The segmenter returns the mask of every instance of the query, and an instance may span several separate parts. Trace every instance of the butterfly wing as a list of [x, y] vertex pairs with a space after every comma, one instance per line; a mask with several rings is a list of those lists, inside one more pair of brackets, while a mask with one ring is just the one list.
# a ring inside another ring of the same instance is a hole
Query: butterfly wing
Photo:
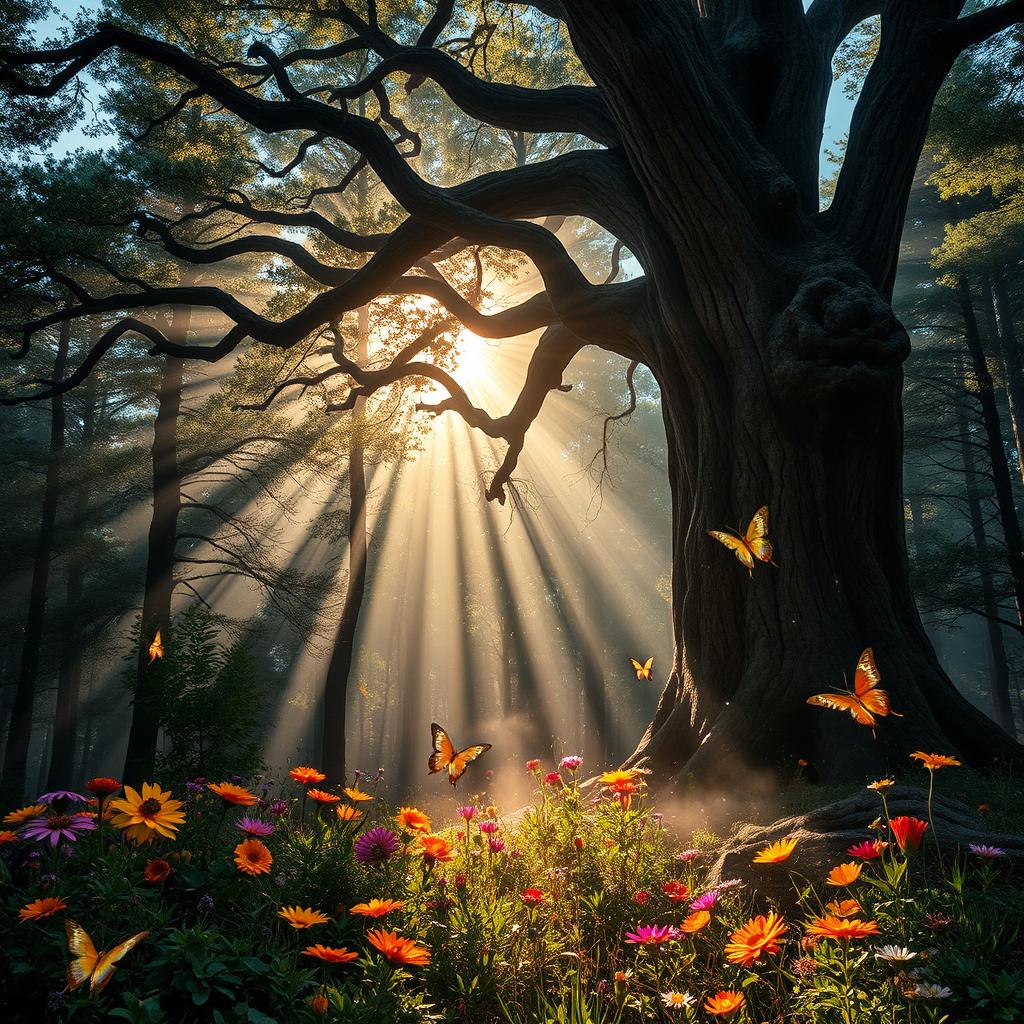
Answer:
[[807, 703], [835, 710], [848, 712], [858, 724], [873, 727], [875, 723], [875, 717], [855, 694], [841, 693], [821, 693], [808, 698]]
[[858, 662], [855, 674], [854, 691], [867, 711], [879, 717], [893, 716], [904, 717], [900, 714], [891, 709], [888, 692], [879, 688], [881, 677], [874, 660], [872, 648], [867, 648], [862, 654]]
[[98, 954], [89, 936], [81, 926], [70, 918], [65, 918], [65, 927], [71, 958], [67, 966], [68, 989], [73, 990], [93, 974], [98, 960]]
[[748, 526], [745, 537], [746, 545], [756, 558], [764, 562], [772, 562], [772, 546], [767, 536], [768, 526], [768, 506], [763, 506], [756, 511]]
[[431, 727], [433, 752], [428, 759], [428, 773], [433, 774], [441, 771], [450, 765], [452, 759], [455, 754], [455, 748], [446, 731], [438, 724], [432, 722]]
[[644, 665], [644, 678], [649, 681], [653, 679], [652, 672], [653, 656], [649, 657]]
[[718, 541], [726, 547], [733, 551], [737, 559], [752, 573], [754, 566], [754, 558], [751, 550], [744, 539], [729, 533], [721, 531], [708, 531], [708, 535]]
[[453, 787], [465, 771], [468, 764], [491, 748], [492, 744], [479, 744], [470, 746], [459, 752], [453, 757], [448, 765], [449, 780]]
[[91, 977], [90, 986], [90, 994], [94, 995], [102, 991], [113, 975], [117, 963], [132, 949], [148, 935], [149, 931], [144, 931], [130, 937], [108, 951], [100, 953]]
[[630, 658], [631, 664], [636, 674], [637, 679], [639, 680], [643, 678], [644, 670], [644, 666], [637, 660], [633, 658]]
[[652, 676], [651, 668], [653, 661], [653, 656], [650, 656], [644, 664], [635, 659], [631, 658], [630, 661], [636, 673], [637, 681], [642, 679], [651, 680]]
[[150, 657], [149, 664], [153, 664], [156, 659], [164, 657], [164, 649], [160, 630], [158, 629], [148, 651]]

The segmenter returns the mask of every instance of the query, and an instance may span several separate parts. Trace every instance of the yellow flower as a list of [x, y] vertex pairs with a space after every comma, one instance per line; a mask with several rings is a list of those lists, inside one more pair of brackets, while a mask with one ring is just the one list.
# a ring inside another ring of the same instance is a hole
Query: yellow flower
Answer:
[[961, 762], [951, 756], [920, 751], [911, 753], [910, 757], [922, 763], [928, 770], [933, 771], [949, 766], [961, 766]]
[[867, 788], [880, 792], [883, 792], [895, 785], [895, 780], [889, 778], [879, 779], [868, 784]]
[[405, 907], [404, 901], [389, 899], [372, 898], [369, 902], [359, 903], [350, 908], [350, 914], [374, 918], [379, 918]]
[[293, 928], [300, 929], [308, 928], [315, 925], [328, 923], [329, 918], [324, 914], [311, 908], [302, 908], [298, 906], [284, 907], [276, 913], [287, 921]]
[[14, 811], [10, 812], [2, 819], [4, 824], [21, 824], [30, 819], [43, 815], [47, 808], [45, 804], [36, 804], [26, 806]]
[[636, 780], [638, 773], [632, 769], [617, 769], [603, 773], [599, 778], [600, 783], [606, 786], [613, 786]]
[[753, 859], [753, 864], [771, 864], [783, 862], [788, 859], [793, 852], [797, 843], [797, 838], [790, 837], [778, 841], [766, 847], [758, 852]]
[[404, 829], [427, 833], [431, 832], [431, 825], [429, 817], [423, 812], [416, 808], [410, 807], [401, 807], [395, 817], [397, 824]]
[[137, 844], [149, 844], [157, 834], [173, 839], [180, 824], [184, 822], [185, 816], [181, 810], [182, 802], [171, 798], [171, 791], [163, 791], [158, 784], [143, 783], [141, 794], [130, 786], [125, 786], [123, 798], [109, 801], [109, 805], [114, 813], [112, 820], [114, 826], [121, 829]]
[[372, 795], [368, 794], [356, 788], [345, 787], [342, 792], [353, 802], [369, 801], [373, 799]]
[[335, 813], [338, 819], [342, 821], [352, 821], [362, 817], [362, 812], [350, 805], [339, 805], [335, 809]]
[[831, 886], [838, 887], [848, 886], [852, 884], [859, 878], [863, 864], [856, 862], [847, 862], [839, 865], [831, 869], [826, 879], [826, 884]]
[[243, 787], [227, 782], [208, 784], [208, 788], [223, 800], [225, 804], [243, 806], [254, 806], [258, 801], [257, 796]]

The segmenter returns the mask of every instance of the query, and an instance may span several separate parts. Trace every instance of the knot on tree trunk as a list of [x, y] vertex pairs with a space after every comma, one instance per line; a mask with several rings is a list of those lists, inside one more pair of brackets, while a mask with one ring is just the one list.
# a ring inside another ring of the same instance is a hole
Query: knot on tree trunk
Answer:
[[842, 400], [889, 399], [900, 384], [899, 368], [910, 353], [910, 339], [884, 300], [859, 268], [847, 263], [829, 263], [816, 268], [800, 283], [774, 330], [775, 382], [783, 403], [801, 415], [805, 426], [809, 403], [815, 403], [821, 428], [841, 425], [848, 430], [869, 419], [862, 413], [852, 422]]
[[[808, 879], [822, 892], [824, 879], [832, 867], [851, 860], [849, 846], [885, 835], [870, 829], [870, 824], [882, 814], [882, 803], [875, 792], [863, 791], [808, 812], [780, 819], [768, 825], [743, 825], [734, 832], [711, 869], [708, 882], [710, 888], [723, 879], [741, 878], [766, 906], [769, 902], [784, 909], [795, 906], [795, 890], [789, 874]], [[943, 850], [966, 852], [969, 843], [984, 844], [1005, 849], [1007, 856], [1002, 862], [1006, 867], [1024, 865], [1024, 837], [986, 832], [980, 815], [960, 801], [936, 796], [933, 802], [935, 834]], [[886, 795], [890, 817], [905, 815], [927, 819], [927, 792], [918, 788], [897, 786]], [[794, 852], [784, 864], [752, 864], [754, 855], [762, 848], [787, 836], [798, 839]], [[934, 840], [929, 827], [919, 860], [934, 850]]]

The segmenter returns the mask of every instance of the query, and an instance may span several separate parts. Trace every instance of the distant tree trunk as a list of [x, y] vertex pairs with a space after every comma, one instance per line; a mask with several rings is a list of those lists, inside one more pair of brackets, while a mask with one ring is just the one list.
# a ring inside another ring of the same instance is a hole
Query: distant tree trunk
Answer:
[[1024, 481], [1024, 391], [1024, 373], [1005, 276], [1001, 268], [992, 275], [991, 289], [987, 289], [986, 303], [993, 307], [993, 318], [996, 323], [996, 340], [1000, 348], [1004, 369], [1011, 422], [1018, 460], [1018, 469]]
[[989, 563], [988, 543], [979, 493], [979, 478], [976, 465], [974, 442], [971, 436], [967, 416], [962, 404], [957, 403], [957, 419], [970, 522], [977, 555], [982, 592], [982, 603], [992, 663], [992, 671], [990, 683], [993, 719], [1011, 736], [1015, 736], [1015, 723], [1010, 702], [1010, 673], [1001, 626], [997, 620], [999, 609]]
[[[78, 732], [84, 639], [83, 632], [83, 599], [87, 557], [80, 547], [69, 555], [66, 580], [65, 625], [61, 641], [52, 750], [46, 788], [52, 790], [69, 787], [74, 777], [76, 745]], [[90, 376], [83, 387], [83, 401], [82, 426], [79, 449], [83, 456], [88, 456], [95, 432], [95, 378]], [[85, 474], [73, 497], [74, 519], [80, 529], [85, 529], [91, 495], [91, 477]]]
[[[39, 530], [33, 555], [32, 574], [21, 659], [4, 756], [2, 788], [2, 798], [7, 802], [20, 802], [25, 790], [28, 754], [31, 740], [34, 709], [56, 519], [61, 489], [61, 475], [65, 438], [65, 409], [63, 396], [57, 395], [51, 401], [51, 421], [50, 438]], [[65, 375], [70, 339], [70, 322], [64, 322], [60, 327], [53, 373], [53, 380], [61, 381]]]
[[[147, 557], [133, 708], [123, 778], [127, 783], [138, 784], [152, 773], [157, 748], [161, 697], [159, 686], [160, 661], [151, 664], [148, 649], [157, 631], [167, 639], [171, 618], [178, 516], [181, 508], [181, 481], [177, 458], [177, 427], [183, 387], [183, 362], [175, 357], [165, 357], [157, 392], [158, 405], [152, 448], [153, 509], [148, 536]], [[174, 308], [169, 331], [170, 338], [183, 343], [187, 338], [193, 312], [190, 306]], [[181, 283], [188, 284], [189, 272], [184, 272]]]
[[997, 507], [1006, 545], [1008, 563], [1013, 586], [1017, 620], [1024, 626], [1024, 549], [1020, 525], [1014, 501], [1012, 481], [1005, 449], [1005, 443], [996, 402], [994, 388], [974, 311], [970, 286], [966, 275], [962, 274], [958, 278], [957, 291], [965, 326], [965, 337], [975, 379], [985, 432]]
[[[348, 551], [349, 570], [346, 594], [324, 684], [321, 768], [333, 782], [346, 779], [346, 732], [349, 683], [354, 657], [355, 640], [365, 592], [368, 546], [366, 522], [366, 501], [365, 450], [362, 436], [365, 401], [361, 398], [356, 401], [351, 414], [353, 423], [348, 475], [349, 495]], [[368, 357], [369, 307], [362, 307], [358, 312], [357, 360], [363, 365]]]

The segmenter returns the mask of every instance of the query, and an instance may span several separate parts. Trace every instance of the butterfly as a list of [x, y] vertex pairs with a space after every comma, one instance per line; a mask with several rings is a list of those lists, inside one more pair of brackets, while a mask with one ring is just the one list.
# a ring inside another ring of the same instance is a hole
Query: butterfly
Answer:
[[162, 659], [165, 655], [160, 629], [158, 629], [153, 640], [150, 645], [148, 651], [150, 659], [148, 664], [152, 665], [154, 661], [158, 658]]
[[893, 715], [899, 718], [903, 715], [891, 710], [888, 693], [878, 688], [881, 678], [875, 663], [872, 648], [866, 648], [861, 655], [855, 669], [854, 690], [841, 693], [821, 693], [808, 698], [806, 703], [840, 711], [848, 711], [857, 723], [871, 728], [874, 735], [877, 718]]
[[651, 669], [653, 661], [653, 656], [650, 656], [644, 664], [632, 658], [630, 660], [632, 666], [636, 673], [637, 681], [646, 680], [650, 681], [653, 677]]
[[471, 762], [491, 748], [492, 744], [474, 744], [458, 752], [445, 730], [438, 724], [432, 722], [431, 727], [433, 751], [428, 760], [428, 773], [433, 774], [447, 768], [449, 781], [453, 788]]
[[768, 506], [763, 506], [755, 512], [743, 537], [731, 532], [707, 531], [708, 535], [733, 551], [736, 557], [748, 570], [752, 577], [755, 559], [772, 564], [772, 546], [767, 536], [768, 524]]
[[149, 931], [143, 931], [126, 939], [110, 950], [98, 952], [89, 936], [79, 924], [67, 917], [65, 924], [69, 949], [72, 957], [67, 966], [68, 989], [73, 990], [88, 979], [90, 983], [90, 994], [95, 995], [103, 989], [112, 977], [117, 963], [140, 942], [148, 936]]

